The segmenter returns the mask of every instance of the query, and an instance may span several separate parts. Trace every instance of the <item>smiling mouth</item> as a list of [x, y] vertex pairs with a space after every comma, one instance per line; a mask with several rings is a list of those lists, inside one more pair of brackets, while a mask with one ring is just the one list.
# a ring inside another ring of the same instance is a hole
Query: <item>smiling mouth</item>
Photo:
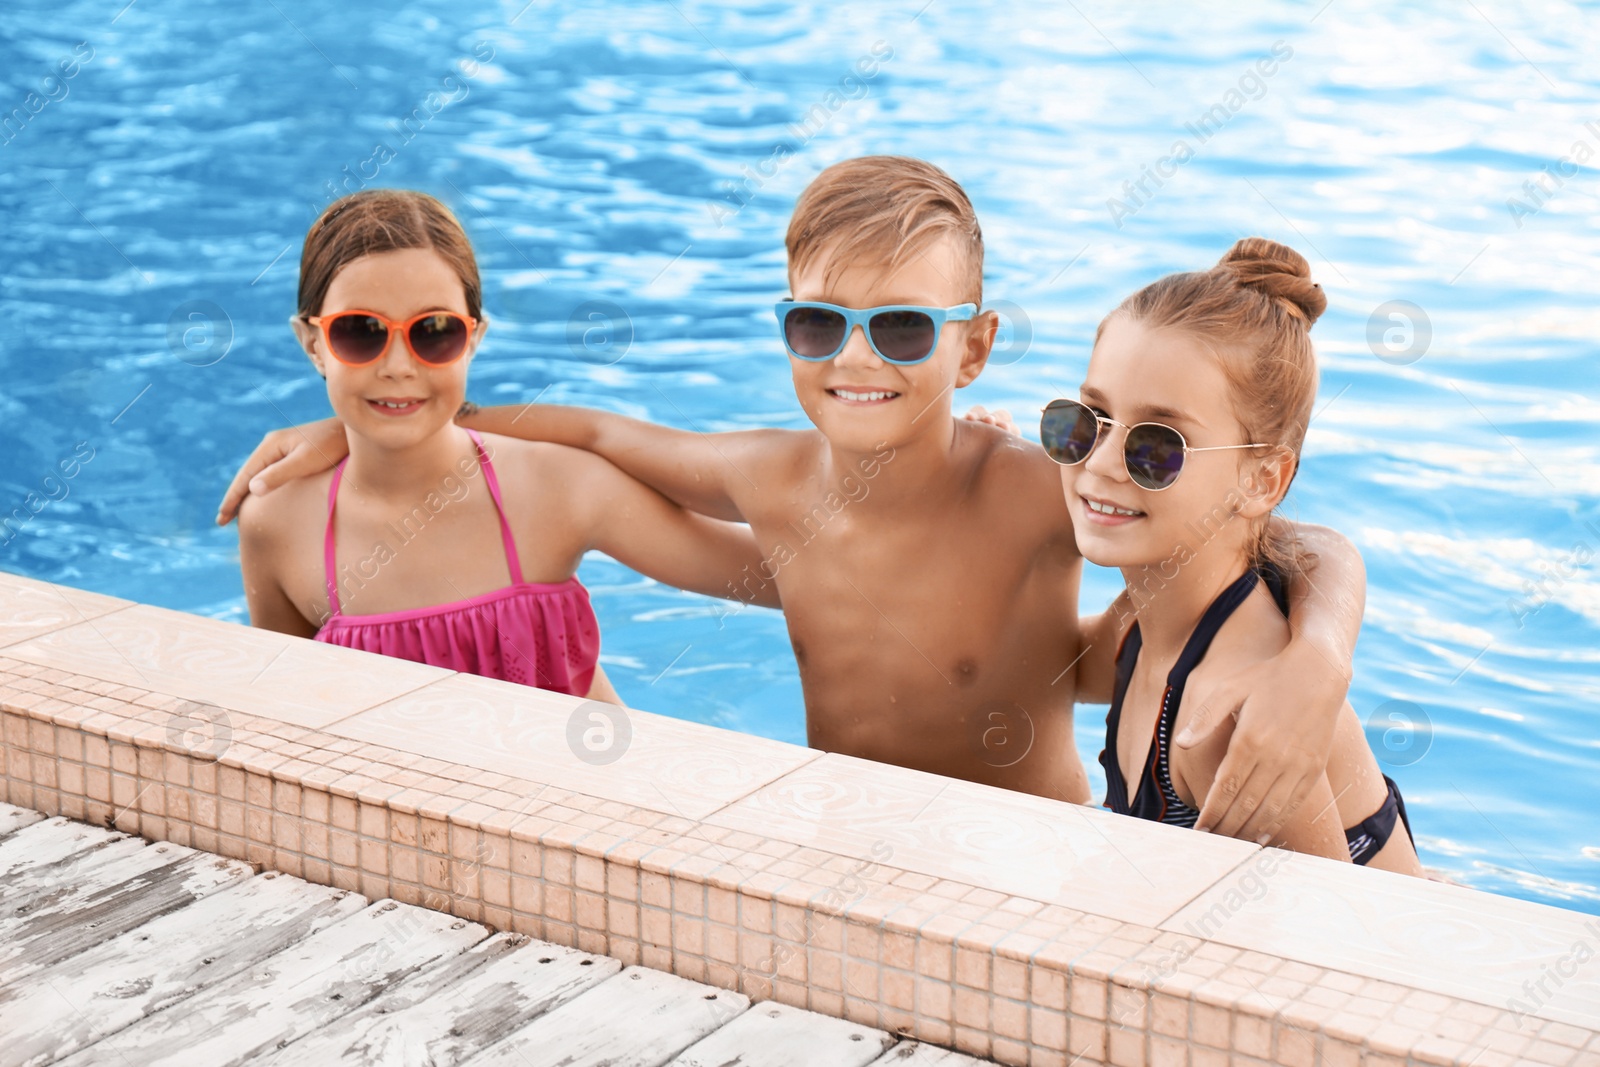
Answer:
[[374, 410], [386, 415], [402, 415], [411, 413], [419, 409], [426, 402], [419, 399], [370, 399], [366, 401]]
[[1087, 510], [1093, 514], [1113, 518], [1128, 519], [1144, 517], [1144, 512], [1132, 509], [1125, 509], [1109, 503], [1084, 496], [1080, 496]]
[[901, 394], [895, 391], [883, 390], [852, 390], [840, 388], [831, 388], [826, 391], [832, 396], [848, 403], [858, 404], [871, 403], [879, 403], [898, 398]]

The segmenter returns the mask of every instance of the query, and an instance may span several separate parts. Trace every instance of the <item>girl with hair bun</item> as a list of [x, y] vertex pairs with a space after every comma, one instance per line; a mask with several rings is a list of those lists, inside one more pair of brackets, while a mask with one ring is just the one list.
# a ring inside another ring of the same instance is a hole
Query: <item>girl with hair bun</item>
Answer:
[[[478, 267], [467, 235], [446, 207], [425, 193], [374, 188], [338, 200], [312, 225], [303, 248], [294, 334], [326, 386], [350, 453], [336, 468], [245, 499], [239, 512], [241, 565], [252, 624], [317, 640], [579, 696], [618, 700], [598, 663], [600, 633], [588, 595], [575, 573], [584, 552], [595, 548], [646, 574], [681, 588], [721, 595], [762, 558], [747, 528], [689, 513], [588, 451], [465, 430], [453, 421], [463, 404], [469, 367], [487, 328]], [[757, 602], [777, 603], [766, 585]]]
[[[1190, 749], [1171, 743], [1195, 715], [1183, 696], [1190, 684], [1228, 676], [1276, 655], [1289, 641], [1285, 577], [1296, 565], [1296, 547], [1273, 516], [1295, 475], [1317, 388], [1318, 370], [1309, 331], [1327, 304], [1302, 255], [1268, 239], [1239, 240], [1211, 270], [1169, 275], [1130, 296], [1100, 324], [1079, 400], [1053, 400], [1044, 413], [1040, 432], [1047, 451], [1058, 463], [1078, 546], [1087, 560], [1123, 571], [1136, 619], [1106, 671], [1115, 675], [1102, 762], [1107, 775], [1107, 807], [1122, 814], [1194, 827], [1232, 735], [1230, 722]], [[1379, 768], [1352, 708], [1346, 702], [1334, 732], [1325, 775], [1270, 843], [1298, 851], [1411, 874], [1422, 874], [1399, 789]]]

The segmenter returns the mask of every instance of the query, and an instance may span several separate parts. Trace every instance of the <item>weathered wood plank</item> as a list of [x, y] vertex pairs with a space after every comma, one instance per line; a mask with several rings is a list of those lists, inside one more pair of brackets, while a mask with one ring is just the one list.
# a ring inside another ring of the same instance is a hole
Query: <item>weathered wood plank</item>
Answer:
[[[8, 864], [11, 873], [0, 879], [0, 936], [8, 935], [23, 925], [36, 910], [52, 907], [94, 873], [104, 870], [116, 872], [105, 885], [174, 863], [193, 851], [168, 844], [153, 846], [139, 838], [116, 834], [77, 842], [45, 824], [15, 834], [9, 842], [19, 846], [0, 858]], [[35, 829], [47, 832], [48, 836], [32, 837]], [[7, 958], [0, 952], [0, 965]]]
[[0, 839], [25, 827], [44, 820], [45, 816], [41, 813], [0, 802]]
[[[100, 843], [52, 862], [31, 864], [0, 881], [0, 917], [23, 914], [70, 888], [72, 881], [103, 865], [122, 863], [143, 855], [148, 849], [148, 843], [138, 838], [123, 837], [119, 839]], [[176, 861], [168, 854], [161, 854], [169, 862]]]
[[252, 965], [225, 981], [109, 1035], [58, 1062], [64, 1067], [140, 1067], [146, 1065], [232, 1067], [290, 1042], [354, 1010], [406, 977], [455, 956], [488, 935], [486, 928], [443, 914], [385, 899]]
[[529, 1024], [467, 1063], [474, 1067], [657, 1067], [746, 1010], [750, 1002], [746, 996], [641, 967], [631, 967]]
[[247, 880], [254, 873], [249, 864], [167, 843], [149, 845], [115, 862], [81, 864], [69, 861], [59, 865], [59, 884], [48, 892], [37, 894], [21, 905], [0, 907], [0, 986], [4, 986], [228, 886]]
[[898, 1039], [886, 1032], [771, 1001], [757, 1004], [671, 1060], [672, 1067], [866, 1067], [894, 1045]]
[[367, 901], [358, 895], [269, 872], [210, 895], [32, 975], [28, 980], [0, 988], [0, 1067], [35, 1067], [70, 1053], [230, 977], [294, 943], [362, 910]]
[[251, 1067], [288, 1067], [292, 1065], [342, 1065], [368, 1067], [417, 1064], [441, 1067], [460, 1064], [521, 1026], [620, 972], [621, 962], [512, 934], [499, 934], [453, 959], [408, 979], [356, 1011], [282, 1049], [275, 1055], [253, 1062]]
[[872, 1063], [869, 1067], [995, 1067], [992, 1061], [980, 1060], [965, 1054], [922, 1043], [907, 1040], [892, 1048], [882, 1057]]
[[142, 841], [119, 832], [53, 817], [20, 829], [0, 840], [0, 888], [5, 889], [8, 900], [29, 874], [87, 852], [98, 852], [111, 845], [133, 841], [135, 847], [142, 845]]

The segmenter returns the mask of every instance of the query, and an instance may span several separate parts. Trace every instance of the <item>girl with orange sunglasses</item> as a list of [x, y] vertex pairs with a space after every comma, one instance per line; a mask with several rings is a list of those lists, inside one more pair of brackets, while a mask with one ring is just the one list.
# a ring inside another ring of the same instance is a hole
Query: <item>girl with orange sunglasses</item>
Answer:
[[252, 624], [331, 643], [595, 699], [618, 700], [598, 663], [600, 638], [596, 616], [575, 571], [585, 552], [595, 548], [650, 576], [682, 588], [723, 596], [761, 557], [747, 527], [690, 514], [588, 451], [471, 432], [453, 422], [464, 401], [468, 369], [487, 328], [478, 269], [469, 240], [454, 216], [432, 196], [404, 190], [364, 190], [331, 204], [308, 233], [302, 257], [294, 333], [327, 386], [330, 403], [348, 438], [349, 456], [334, 469], [246, 499], [239, 512], [241, 560]]

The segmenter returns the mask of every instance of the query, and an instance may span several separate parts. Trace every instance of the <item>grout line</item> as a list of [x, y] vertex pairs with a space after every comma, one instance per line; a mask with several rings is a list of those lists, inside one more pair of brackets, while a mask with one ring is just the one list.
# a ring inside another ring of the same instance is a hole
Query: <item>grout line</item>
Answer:
[[[313, 728], [317, 732], [330, 733], [348, 740], [368, 742], [364, 739], [336, 733], [334, 727], [345, 723], [352, 719], [390, 703], [418, 693], [433, 686], [463, 676], [458, 672], [451, 671], [444, 677], [436, 678], [343, 715], [323, 725]], [[414, 755], [428, 755], [425, 753], [408, 753]], [[406, 751], [401, 748], [396, 751]]]
[[[700, 821], [707, 822], [764, 789], [782, 781], [826, 755], [824, 751], [803, 746], [791, 745], [791, 747], [800, 749], [807, 754], [806, 758], [790, 768], [765, 781], [753, 784], [750, 788], [713, 809]], [[775, 742], [779, 744], [791, 744], [787, 742]]]
[[1154, 923], [1152, 927], [1169, 933], [1180, 933], [1166, 928], [1166, 924], [1200, 898], [1227, 880], [1236, 876], [1245, 865], [1257, 862], [1264, 847], [1250, 842], [1240, 842], [1250, 846], [1253, 851], [1240, 859], [1238, 863], [1217, 878], [1200, 889]]
[[[92, 620], [97, 621], [140, 605], [130, 602], [102, 613], [90, 616], [81, 615], [76, 619], [71, 619], [55, 625], [33, 631], [15, 640], [0, 640], [0, 653], [19, 645], [28, 643], [42, 637], [76, 626], [83, 625]], [[44, 666], [34, 661], [25, 659], [22, 661]]]

